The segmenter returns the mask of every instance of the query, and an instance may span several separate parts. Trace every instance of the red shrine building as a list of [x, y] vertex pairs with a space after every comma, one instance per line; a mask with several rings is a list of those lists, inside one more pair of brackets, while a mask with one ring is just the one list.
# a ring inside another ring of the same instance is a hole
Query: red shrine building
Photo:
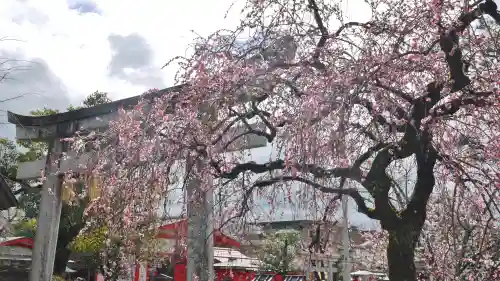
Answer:
[[[292, 274], [284, 277], [273, 273], [266, 273], [258, 272], [259, 264], [257, 259], [246, 256], [240, 252], [241, 244], [232, 238], [218, 231], [214, 231], [213, 235], [214, 239], [214, 265], [215, 281], [305, 281], [305, 277], [302, 273]], [[187, 281], [187, 261], [185, 257], [185, 246], [180, 244], [187, 236], [187, 220], [184, 219], [164, 225], [159, 228], [158, 239], [164, 239], [166, 247], [164, 253], [174, 265], [173, 276], [169, 276], [159, 273], [158, 269], [159, 265], [143, 263], [136, 265], [132, 272], [131, 277], [120, 281], [157, 281], [161, 280], [178, 281]], [[31, 252], [33, 248], [33, 239], [22, 237], [13, 237], [0, 241], [0, 250], [9, 254], [0, 257], [5, 262], [0, 262], [10, 267], [14, 264], [19, 264], [20, 268], [24, 268], [26, 275], [31, 261]], [[104, 279], [99, 273], [95, 273], [86, 281], [100, 281]]]
[[[216, 280], [226, 281], [227, 280], [241, 281], [252, 280], [258, 267], [258, 260], [245, 256], [239, 250], [242, 244], [230, 237], [225, 235], [219, 231], [214, 231], [213, 235], [214, 241], [214, 271], [216, 276]], [[167, 240], [170, 243], [165, 243], [170, 249], [165, 254], [170, 256], [172, 261], [175, 265], [173, 278], [177, 281], [187, 281], [187, 263], [184, 246], [180, 245], [180, 242], [187, 237], [187, 220], [183, 219], [163, 226], [159, 228], [158, 238]]]
[[[298, 274], [291, 274], [283, 280], [283, 276], [270, 273], [263, 274], [258, 272], [259, 266], [259, 260], [242, 254], [240, 250], [241, 243], [217, 230], [213, 232], [214, 246], [214, 272], [216, 281], [249, 281], [253, 280], [258, 281], [305, 281], [305, 276]], [[160, 227], [158, 237], [160, 239], [165, 239], [170, 241], [171, 249], [180, 253], [186, 249], [178, 243], [187, 237], [187, 220], [183, 219]], [[177, 281], [187, 281], [187, 262], [184, 254], [178, 255], [174, 252], [165, 254], [172, 256], [172, 260], [175, 264], [173, 280]]]

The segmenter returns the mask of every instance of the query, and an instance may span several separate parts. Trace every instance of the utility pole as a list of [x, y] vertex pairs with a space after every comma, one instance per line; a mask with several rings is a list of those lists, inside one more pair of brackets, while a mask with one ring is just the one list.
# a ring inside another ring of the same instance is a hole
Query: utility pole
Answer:
[[351, 279], [350, 272], [351, 272], [349, 256], [350, 248], [350, 242], [348, 224], [348, 199], [347, 195], [343, 195], [342, 198], [342, 207], [344, 220], [343, 221], [343, 230], [342, 234], [343, 248], [343, 281], [351, 281]]
[[197, 172], [202, 170], [205, 164], [203, 159], [194, 159], [190, 156], [186, 162], [186, 171], [188, 179], [187, 192], [188, 199], [187, 208], [187, 226], [188, 230], [187, 245], [187, 281], [194, 281], [194, 275], [198, 276], [199, 281], [214, 281], [213, 257], [214, 255], [213, 248], [213, 214], [212, 216], [213, 191], [211, 187], [207, 187], [205, 191], [201, 185], [202, 181]]

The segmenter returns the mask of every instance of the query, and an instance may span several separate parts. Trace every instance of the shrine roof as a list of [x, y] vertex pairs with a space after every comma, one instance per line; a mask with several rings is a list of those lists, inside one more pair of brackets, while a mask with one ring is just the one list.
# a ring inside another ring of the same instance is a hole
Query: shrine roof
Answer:
[[[159, 227], [159, 232], [156, 238], [171, 239], [176, 239], [180, 237], [187, 237], [187, 232], [188, 228], [187, 223], [187, 219], [181, 219], [174, 222], [169, 223]], [[213, 230], [214, 244], [215, 247], [232, 248], [230, 247], [237, 248], [241, 248], [241, 244], [236, 240], [229, 236], [224, 234], [219, 230]]]
[[32, 238], [26, 237], [8, 237], [0, 239], [0, 246], [4, 246], [19, 247], [31, 249], [33, 248], [33, 244], [34, 242]]

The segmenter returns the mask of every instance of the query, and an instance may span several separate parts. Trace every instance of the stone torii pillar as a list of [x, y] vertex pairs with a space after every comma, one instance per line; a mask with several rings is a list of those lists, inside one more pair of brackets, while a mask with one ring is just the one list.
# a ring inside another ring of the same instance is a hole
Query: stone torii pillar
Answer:
[[[61, 142], [61, 138], [72, 135], [75, 123], [71, 121], [50, 124], [49, 120], [42, 118], [30, 119], [23, 116], [15, 115], [9, 112], [8, 118], [11, 123], [16, 122], [17, 127], [16, 138], [19, 140], [35, 140], [48, 142], [48, 153], [44, 165], [38, 168], [38, 178], [43, 170], [47, 179], [43, 183], [39, 217], [38, 218], [35, 243], [32, 256], [32, 262], [30, 274], [30, 280], [35, 281], [48, 281], [52, 279], [54, 261], [55, 257], [62, 203], [61, 199], [63, 170], [62, 167], [62, 156], [67, 150], [68, 144]], [[21, 176], [17, 177], [21, 179], [26, 179]], [[29, 125], [29, 129], [24, 125]]]
[[[150, 99], [160, 96], [168, 92], [178, 92], [184, 85], [169, 88], [143, 96], [137, 96], [87, 108], [46, 116], [21, 116], [8, 111], [8, 121], [16, 126], [16, 139], [21, 140], [34, 140], [48, 142], [50, 148], [46, 158], [31, 162], [20, 163], [18, 167], [17, 179], [34, 179], [42, 177], [40, 171], [45, 170], [46, 180], [43, 185], [41, 207], [38, 222], [30, 276], [30, 281], [51, 281], [57, 241], [62, 202], [61, 198], [62, 186], [62, 175], [67, 171], [80, 172], [85, 172], [81, 167], [91, 159], [89, 155], [81, 155], [77, 159], [75, 154], [67, 149], [67, 143], [61, 142], [61, 138], [73, 136], [77, 132], [87, 132], [106, 129], [110, 121], [116, 118], [120, 108], [129, 109], [138, 104], [141, 98]], [[188, 227], [189, 235], [188, 241], [189, 247], [188, 252], [190, 256], [188, 264], [188, 272], [194, 273], [196, 266], [201, 272], [206, 271], [209, 277], [213, 271], [213, 240], [212, 236], [213, 228], [211, 218], [213, 209], [212, 202], [212, 191], [202, 193], [200, 204], [189, 204]], [[264, 137], [248, 134], [232, 145], [237, 150], [249, 149], [266, 146], [267, 141]], [[188, 194], [202, 191], [198, 181], [192, 180], [188, 187]], [[228, 133], [236, 135], [245, 131], [247, 127], [241, 126]], [[61, 157], [64, 152], [70, 157], [66, 160]]]

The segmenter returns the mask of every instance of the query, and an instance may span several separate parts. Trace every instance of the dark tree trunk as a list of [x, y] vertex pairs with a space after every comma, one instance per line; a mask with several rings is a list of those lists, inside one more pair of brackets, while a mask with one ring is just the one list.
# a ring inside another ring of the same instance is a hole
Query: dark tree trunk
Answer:
[[71, 250], [69, 248], [70, 243], [77, 237], [80, 231], [84, 226], [83, 216], [83, 212], [87, 202], [81, 202], [81, 205], [75, 207], [64, 204], [62, 209], [61, 216], [61, 221], [59, 227], [58, 239], [54, 264], [54, 274], [59, 275], [64, 275], [65, 273], [68, 261], [71, 254]]
[[54, 264], [54, 274], [57, 275], [63, 275], [65, 272], [67, 265], [71, 252], [68, 248], [68, 243], [63, 243], [66, 245], [58, 245], [56, 252]]
[[389, 232], [389, 244], [387, 250], [387, 254], [389, 270], [389, 279], [392, 281], [417, 281], [417, 272], [414, 261], [416, 245], [421, 231], [421, 225], [412, 225], [404, 224]]

